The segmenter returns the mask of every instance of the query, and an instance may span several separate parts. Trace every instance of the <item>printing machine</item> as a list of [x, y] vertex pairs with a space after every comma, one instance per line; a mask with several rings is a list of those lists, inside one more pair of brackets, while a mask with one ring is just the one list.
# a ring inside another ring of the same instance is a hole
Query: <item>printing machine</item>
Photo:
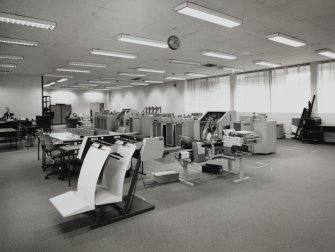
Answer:
[[[132, 132], [134, 128], [135, 129], [138, 129], [139, 127], [139, 112], [135, 110], [127, 109], [122, 109], [122, 111], [116, 115], [115, 129], [116, 131], [127, 132]], [[132, 120], [130, 119], [133, 118]]]
[[233, 128], [234, 124], [235, 119], [236, 121], [236, 111], [207, 111], [200, 119], [200, 127], [199, 131], [200, 139], [204, 139], [206, 138], [208, 133], [212, 135], [218, 135], [219, 138], [222, 139], [224, 129], [229, 129]]

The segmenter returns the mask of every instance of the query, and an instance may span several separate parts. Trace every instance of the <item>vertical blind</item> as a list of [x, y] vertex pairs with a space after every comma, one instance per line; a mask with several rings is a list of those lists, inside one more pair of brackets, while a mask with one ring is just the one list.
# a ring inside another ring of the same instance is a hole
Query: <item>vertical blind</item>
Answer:
[[301, 113], [303, 109], [307, 104], [311, 97], [311, 87], [310, 66], [304, 66], [292, 67], [274, 70], [272, 71], [271, 92], [271, 112]]
[[270, 101], [269, 78], [269, 71], [261, 71], [257, 72], [237, 75], [235, 90], [235, 97], [234, 106], [236, 111], [243, 112], [270, 112]]
[[323, 113], [335, 113], [335, 101], [334, 97], [335, 91], [335, 62], [331, 62], [327, 63], [323, 63], [318, 65], [318, 69], [317, 90], [318, 112]]
[[230, 76], [223, 76], [221, 77], [209, 78], [190, 80], [188, 80], [186, 84], [185, 107], [186, 112], [201, 112], [213, 110], [219, 111], [223, 111], [230, 110]]

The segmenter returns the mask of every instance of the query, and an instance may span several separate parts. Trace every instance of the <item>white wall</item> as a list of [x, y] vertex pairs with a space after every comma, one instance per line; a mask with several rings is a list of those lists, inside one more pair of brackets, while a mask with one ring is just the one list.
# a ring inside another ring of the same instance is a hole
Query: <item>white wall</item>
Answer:
[[162, 113], [170, 113], [181, 114], [185, 112], [185, 108], [184, 81], [180, 81], [178, 82], [174, 82], [159, 84], [154, 84], [147, 86], [142, 86], [120, 90], [111, 91], [109, 100], [110, 106], [108, 109], [115, 111], [120, 111], [125, 108], [133, 109], [135, 110], [142, 111], [144, 107], [149, 106], [160, 106], [162, 109]]
[[90, 112], [90, 103], [95, 103], [97, 102], [104, 103], [106, 108], [106, 92], [94, 91], [83, 91], [61, 90], [50, 90], [46, 91], [45, 89], [44, 94], [45, 95], [47, 95], [51, 97], [51, 104], [53, 105], [57, 103], [67, 104], [71, 104], [72, 106], [72, 112], [79, 114], [89, 114]]
[[42, 115], [42, 95], [41, 78], [40, 76], [22, 75], [0, 75], [0, 116], [1, 118], [4, 112], [4, 107], [9, 107], [12, 113], [14, 113], [16, 118], [25, 117], [31, 119], [35, 119], [35, 115]]

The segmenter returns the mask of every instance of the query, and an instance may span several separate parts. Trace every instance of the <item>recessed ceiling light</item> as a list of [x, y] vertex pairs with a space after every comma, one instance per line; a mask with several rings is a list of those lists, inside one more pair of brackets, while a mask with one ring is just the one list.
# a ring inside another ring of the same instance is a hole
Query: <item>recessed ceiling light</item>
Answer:
[[76, 66], [90, 67], [101, 68], [106, 68], [107, 65], [105, 64], [96, 63], [84, 62], [75, 62], [71, 61], [70, 60], [69, 65]]
[[77, 69], [61, 68], [57, 68], [56, 71], [72, 72], [79, 73], [86, 73], [88, 74], [92, 72], [89, 70]]
[[113, 57], [123, 58], [132, 59], [136, 59], [137, 57], [137, 55], [135, 54], [126, 53], [116, 52], [107, 51], [98, 49], [92, 49], [88, 52], [92, 55], [106, 56]]
[[269, 39], [269, 40], [277, 42], [283, 44], [295, 47], [299, 47], [307, 45], [306, 44], [306, 42], [280, 33], [276, 33], [265, 36]]
[[182, 64], [189, 65], [200, 66], [201, 64], [202, 63], [196, 62], [186, 61], [173, 59], [169, 59], [168, 62], [169, 63]]
[[243, 69], [234, 68], [230, 67], [223, 67], [224, 70], [235, 72], [243, 72]]
[[123, 88], [119, 87], [104, 87], [110, 90], [120, 90]]
[[139, 37], [134, 36], [125, 34], [120, 34], [115, 38], [118, 40], [124, 42], [139, 44], [144, 45], [155, 47], [164, 48], [168, 48], [167, 42], [150, 39]]
[[146, 83], [152, 84], [156, 84], [165, 83], [162, 81], [148, 80], [147, 80], [143, 81]]
[[335, 58], [335, 51], [334, 51], [327, 49], [321, 49], [319, 50], [314, 51], [316, 52], [316, 53], [321, 55], [324, 56], [331, 58]]
[[226, 59], [228, 60], [232, 60], [237, 58], [236, 56], [231, 54], [219, 52], [211, 51], [204, 51], [200, 53], [203, 55], [213, 57]]
[[186, 80], [186, 78], [180, 77], [166, 76], [168, 77], [163, 77], [167, 80]]
[[18, 66], [15, 64], [8, 64], [0, 63], [0, 67], [5, 68], [15, 68]]
[[0, 55], [0, 59], [4, 59], [15, 60], [22, 60], [25, 58], [23, 56], [19, 56], [9, 55]]
[[174, 9], [176, 12], [190, 16], [196, 18], [213, 23], [230, 28], [241, 25], [243, 23], [241, 19], [236, 18], [216, 11], [197, 5], [190, 2], [184, 2], [178, 6]]
[[120, 73], [118, 74], [122, 76], [126, 76], [141, 77], [145, 77], [145, 75], [144, 74], [140, 74], [126, 73]]
[[166, 73], [166, 71], [164, 70], [150, 69], [142, 68], [138, 68], [135, 70], [145, 72], [160, 73]]
[[270, 67], [277, 67], [281, 66], [281, 64], [267, 61], [262, 60], [258, 60], [253, 62], [256, 64]]
[[88, 83], [103, 84], [109, 84], [112, 82], [110, 81], [96, 80], [88, 80]]
[[56, 82], [60, 83], [64, 82], [68, 80], [68, 78], [62, 78], [56, 81]]
[[44, 77], [60, 78], [71, 78], [71, 79], [75, 77], [71, 75], [67, 75], [55, 74], [43, 74]]
[[1, 12], [0, 15], [0, 22], [8, 23], [13, 24], [21, 25], [26, 26], [37, 28], [52, 30], [56, 27], [56, 22], [44, 20], [28, 17], [21, 16], [12, 14], [4, 13]]
[[23, 46], [30, 46], [35, 47], [39, 44], [35, 41], [33, 41], [18, 39], [8, 38], [4, 37], [0, 37], [0, 43], [10, 44], [14, 45]]
[[82, 86], [93, 87], [97, 87], [98, 85], [97, 84], [85, 83], [77, 83], [78, 86]]
[[187, 73], [184, 73], [187, 75], [193, 77], [207, 77], [210, 75], [206, 74], [194, 73], [189, 73], [191, 72]]
[[145, 86], [150, 84], [147, 83], [142, 83], [136, 82], [132, 82], [128, 84], [131, 84], [129, 85], [140, 86]]

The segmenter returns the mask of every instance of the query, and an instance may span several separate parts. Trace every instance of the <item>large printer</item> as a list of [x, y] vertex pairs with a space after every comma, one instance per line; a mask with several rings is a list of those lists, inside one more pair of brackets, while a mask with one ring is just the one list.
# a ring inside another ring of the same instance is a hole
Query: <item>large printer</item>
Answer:
[[252, 153], [267, 154], [276, 152], [276, 142], [277, 144], [276, 135], [276, 121], [267, 121], [266, 118], [267, 118], [265, 114], [261, 114], [255, 115], [248, 116], [240, 116], [240, 121], [234, 122], [234, 128], [238, 131], [253, 131], [261, 137], [261, 142], [254, 144], [251, 150]]
[[213, 134], [211, 135], [216, 134], [221, 140], [222, 138], [224, 129], [229, 129], [233, 128], [234, 124], [234, 122], [236, 119], [236, 111], [209, 111], [205, 113], [204, 114], [200, 119], [199, 135], [195, 135], [195, 139], [203, 139], [209, 134], [207, 133]]
[[127, 109], [122, 109], [122, 111], [121, 112], [117, 114], [116, 119], [115, 126], [115, 130], [119, 132], [133, 132], [137, 130], [135, 129], [139, 130], [140, 126], [139, 112], [135, 110]]
[[93, 124], [94, 128], [100, 129], [108, 131], [115, 131], [115, 122], [117, 114], [118, 113], [113, 113], [99, 112], [101, 113], [96, 113], [94, 116]]

